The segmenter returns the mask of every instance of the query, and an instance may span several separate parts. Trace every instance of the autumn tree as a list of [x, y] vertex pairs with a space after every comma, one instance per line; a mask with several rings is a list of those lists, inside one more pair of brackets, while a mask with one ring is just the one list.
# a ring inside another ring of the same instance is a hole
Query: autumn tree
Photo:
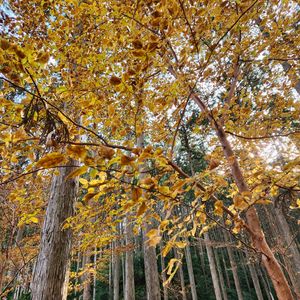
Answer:
[[[269, 205], [283, 188], [298, 193], [297, 165], [299, 161], [293, 153], [299, 153], [297, 138], [299, 134], [299, 96], [293, 88], [298, 86], [297, 66], [299, 51], [297, 29], [298, 4], [294, 1], [185, 1], [181, 0], [161, 1], [108, 1], [99, 3], [95, 1], [5, 1], [2, 13], [6, 27], [1, 39], [0, 49], [1, 79], [3, 84], [1, 103], [1, 186], [8, 186], [13, 183], [24, 188], [39, 182], [40, 200], [49, 200], [47, 208], [49, 213], [52, 199], [58, 216], [63, 216], [57, 228], [58, 235], [66, 235], [66, 245], [70, 244], [69, 230], [82, 240], [79, 244], [83, 253], [88, 249], [109, 247], [119, 236], [117, 229], [120, 220], [132, 216], [133, 232], [137, 233], [139, 225], [146, 224], [148, 243], [153, 249], [161, 242], [163, 234], [168, 238], [162, 250], [163, 257], [169, 256], [173, 247], [178, 255], [170, 259], [166, 268], [169, 277], [163, 284], [168, 285], [180, 266], [185, 239], [201, 236], [217, 225], [224, 224], [231, 236], [237, 237], [260, 258], [274, 286], [278, 299], [293, 299], [292, 293], [285, 275], [265, 237], [257, 211], [259, 205]], [[271, 168], [268, 162], [270, 141], [282, 137], [284, 151], [288, 152], [287, 159], [281, 167]], [[185, 130], [193, 119], [194, 125], [183, 143], [191, 149], [179, 160], [189, 161], [187, 170], [181, 169], [175, 162], [180, 132]], [[76, 177], [80, 177], [79, 198], [72, 217], [70, 205], [66, 216], [63, 211], [65, 202], [74, 203], [75, 193], [67, 193], [68, 186]], [[200, 162], [191, 151], [201, 138], [207, 146], [203, 168], [197, 172]], [[10, 205], [14, 194], [22, 200], [21, 189], [16, 193], [9, 188], [5, 204]], [[34, 277], [33, 284], [40, 287], [48, 284], [47, 277]], [[58, 184], [57, 191], [41, 187], [41, 182], [49, 183], [53, 172], [52, 186]], [[79, 162], [72, 174], [68, 174], [70, 158]], [[37, 217], [42, 218], [40, 211], [26, 212], [24, 218]], [[136, 144], [142, 133], [145, 137], [145, 147]], [[295, 196], [290, 206], [296, 210], [299, 204]], [[60, 243], [56, 246], [50, 242], [54, 250], [59, 252]], [[18, 97], [9, 97], [17, 91], [23, 93]], [[67, 268], [65, 258], [62, 269]], [[46, 213], [44, 224], [50, 216]], [[42, 237], [41, 248], [46, 241]]]

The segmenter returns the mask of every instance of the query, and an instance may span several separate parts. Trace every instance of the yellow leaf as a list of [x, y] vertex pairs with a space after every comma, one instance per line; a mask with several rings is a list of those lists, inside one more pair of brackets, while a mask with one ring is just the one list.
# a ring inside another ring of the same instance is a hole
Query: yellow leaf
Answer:
[[89, 187], [88, 186], [88, 180], [84, 179], [85, 178], [80, 178], [79, 181], [83, 186], [85, 188]]
[[267, 199], [260, 199], [254, 202], [257, 204], [270, 204], [273, 202], [271, 200]]
[[161, 241], [162, 237], [160, 236], [155, 236], [148, 240], [148, 245], [152, 247], [154, 247]]
[[222, 201], [218, 200], [217, 200], [214, 205], [214, 213], [219, 216], [222, 216], [223, 214], [223, 205]]
[[84, 146], [80, 145], [70, 145], [67, 149], [67, 154], [71, 157], [75, 159], [83, 159], [85, 158], [87, 154], [87, 150]]
[[154, 247], [160, 242], [162, 237], [161, 237], [158, 229], [153, 229], [151, 230], [146, 234], [149, 239], [148, 240], [148, 245]]
[[111, 104], [108, 106], [108, 113], [109, 117], [112, 117], [115, 113], [115, 105]]
[[37, 62], [42, 64], [46, 64], [48, 61], [50, 57], [49, 53], [40, 53], [37, 58], [36, 61]]
[[67, 179], [74, 178], [83, 174], [86, 173], [86, 172], [88, 168], [87, 166], [82, 166], [78, 168], [70, 173], [67, 177]]
[[244, 199], [241, 195], [236, 195], [233, 200], [234, 204], [234, 208], [239, 210], [243, 210], [247, 208], [248, 206], [247, 202]]
[[137, 214], [138, 217], [142, 215], [147, 209], [147, 207], [145, 203], [143, 202], [139, 208]]
[[[167, 273], [169, 276], [167, 280], [163, 282], [163, 286], [164, 286], [168, 285], [176, 273], [178, 268], [180, 264], [180, 260], [176, 259], [174, 259], [174, 258], [170, 260], [168, 265], [168, 269]], [[174, 266], [175, 262], [176, 264], [175, 269]], [[173, 269], [174, 267], [174, 271]]]
[[99, 145], [98, 153], [101, 158], [107, 159], [111, 159], [115, 153], [115, 151], [111, 148], [101, 145], [100, 147]]
[[83, 199], [84, 201], [88, 201], [94, 197], [94, 196], [98, 194], [97, 192], [90, 192], [86, 194]]
[[39, 221], [37, 217], [31, 217], [28, 219], [28, 223], [31, 223], [29, 222], [37, 224]]
[[121, 160], [121, 165], [127, 165], [131, 163], [131, 162], [135, 160], [135, 159], [134, 157], [130, 157], [125, 155], [122, 155]]
[[175, 242], [175, 245], [179, 248], [185, 248], [187, 244], [188, 243], [181, 241], [177, 241], [179, 242]]
[[163, 230], [164, 230], [169, 223], [171, 221], [167, 220], [163, 220], [160, 224], [160, 229]]
[[173, 258], [169, 261], [168, 266], [167, 274], [170, 275], [172, 274], [172, 271], [175, 263], [180, 262], [178, 261], [180, 260]]
[[141, 196], [142, 194], [142, 190], [139, 188], [135, 188], [135, 186], [132, 190], [132, 198], [134, 202], [138, 201], [138, 200]]
[[162, 253], [161, 253], [163, 257], [166, 257], [169, 252], [173, 246], [173, 241], [168, 241], [164, 248], [163, 247]]
[[65, 156], [62, 154], [57, 152], [54, 152], [50, 153], [41, 158], [36, 164], [36, 167], [43, 167], [45, 168], [50, 167], [57, 166], [64, 162], [65, 160]]

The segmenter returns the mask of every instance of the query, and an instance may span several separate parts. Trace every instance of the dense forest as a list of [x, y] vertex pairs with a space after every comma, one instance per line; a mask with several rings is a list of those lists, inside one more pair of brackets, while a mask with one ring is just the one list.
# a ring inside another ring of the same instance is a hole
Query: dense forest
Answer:
[[300, 249], [299, 244], [300, 180], [300, 4], [295, 0], [21, 0], [0, 0], [0, 299], [11, 300], [97, 300], [214, 300], [300, 300]]

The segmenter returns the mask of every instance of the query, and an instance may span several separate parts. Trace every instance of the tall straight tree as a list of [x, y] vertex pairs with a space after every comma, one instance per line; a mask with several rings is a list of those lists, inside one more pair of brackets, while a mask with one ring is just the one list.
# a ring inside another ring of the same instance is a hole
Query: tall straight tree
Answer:
[[[61, 167], [58, 175], [54, 175], [51, 183], [49, 200], [47, 206], [45, 218], [43, 226], [39, 254], [35, 265], [31, 287], [33, 300], [53, 299], [58, 300], [63, 299], [63, 289], [70, 255], [71, 243], [71, 230], [62, 228], [67, 218], [72, 216], [77, 192], [77, 180], [73, 178], [68, 178], [68, 175], [75, 169], [72, 167]], [[70, 160], [70, 165], [75, 164], [74, 160]]]
[[[146, 282], [147, 300], [161, 300], [159, 274], [158, 270], [156, 254], [156, 247], [149, 245], [148, 240], [147, 234], [151, 229], [151, 225], [146, 221], [143, 225], [143, 246], [144, 258], [145, 274]], [[142, 133], [137, 140], [137, 146], [143, 150], [145, 144], [144, 140], [144, 136]], [[140, 178], [141, 179], [143, 178], [143, 174], [141, 173]], [[140, 171], [142, 172], [144, 168], [140, 168]]]
[[134, 270], [134, 252], [133, 247], [134, 243], [133, 236], [133, 227], [131, 223], [130, 222], [129, 217], [128, 215], [125, 219], [125, 241], [126, 245], [125, 260], [125, 279], [124, 277], [125, 282], [124, 299], [127, 300], [135, 300], [135, 291]]

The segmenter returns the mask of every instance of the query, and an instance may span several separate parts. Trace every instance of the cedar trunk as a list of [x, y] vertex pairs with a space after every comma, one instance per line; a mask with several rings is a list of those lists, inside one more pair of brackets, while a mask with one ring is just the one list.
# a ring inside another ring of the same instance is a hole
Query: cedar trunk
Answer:
[[43, 226], [39, 253], [35, 267], [31, 286], [32, 292], [32, 300], [59, 300], [63, 298], [63, 290], [70, 252], [71, 246], [71, 230], [62, 228], [65, 220], [73, 214], [73, 206], [76, 197], [77, 185], [75, 179], [67, 179], [68, 175], [75, 169], [71, 167], [69, 168], [59, 168], [59, 175], [54, 175], [51, 185], [50, 191], [50, 195]]

